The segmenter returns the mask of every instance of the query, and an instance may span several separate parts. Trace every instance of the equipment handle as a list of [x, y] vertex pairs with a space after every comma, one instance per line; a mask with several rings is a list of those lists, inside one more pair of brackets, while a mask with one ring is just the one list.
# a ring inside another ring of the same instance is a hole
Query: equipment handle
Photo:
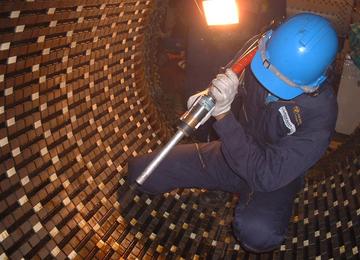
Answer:
[[245, 68], [250, 64], [257, 51], [258, 47], [256, 46], [244, 56], [237, 59], [231, 67], [232, 71], [238, 75], [240, 75]]

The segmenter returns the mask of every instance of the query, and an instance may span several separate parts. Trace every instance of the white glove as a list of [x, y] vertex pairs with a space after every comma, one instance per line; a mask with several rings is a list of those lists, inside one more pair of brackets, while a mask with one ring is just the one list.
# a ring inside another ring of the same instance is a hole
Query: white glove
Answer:
[[214, 109], [211, 114], [214, 117], [229, 111], [231, 109], [231, 105], [238, 91], [239, 80], [237, 75], [230, 69], [226, 69], [225, 74], [218, 74], [216, 78], [212, 82], [210, 88], [210, 92], [216, 100], [216, 104]]

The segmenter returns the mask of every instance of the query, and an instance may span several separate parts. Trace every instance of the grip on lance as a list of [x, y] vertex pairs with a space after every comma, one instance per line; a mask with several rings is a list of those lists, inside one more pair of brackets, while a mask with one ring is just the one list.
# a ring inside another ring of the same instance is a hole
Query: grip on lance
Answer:
[[[184, 114], [181, 118], [181, 123], [178, 127], [178, 131], [160, 151], [159, 153], [150, 163], [138, 177], [135, 181], [141, 186], [151, 174], [158, 166], [161, 162], [175, 145], [186, 135], [188, 136], [194, 130], [198, 128], [201, 121], [212, 109], [215, 105], [216, 100], [210, 96], [212, 95], [204, 95], [186, 112]], [[234, 62], [231, 67], [231, 68], [235, 74], [240, 75], [244, 69], [248, 66], [255, 55], [258, 47], [254, 47], [251, 51], [248, 52], [245, 56], [241, 57]]]

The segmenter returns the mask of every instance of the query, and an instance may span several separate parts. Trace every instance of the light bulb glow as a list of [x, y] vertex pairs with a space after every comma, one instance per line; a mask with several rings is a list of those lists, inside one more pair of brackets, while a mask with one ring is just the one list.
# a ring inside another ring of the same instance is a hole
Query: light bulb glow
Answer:
[[234, 24], [239, 23], [239, 17], [237, 5], [235, 0], [203, 0], [202, 4], [203, 4], [204, 11], [207, 23], [209, 26], [216, 25], [223, 25]]

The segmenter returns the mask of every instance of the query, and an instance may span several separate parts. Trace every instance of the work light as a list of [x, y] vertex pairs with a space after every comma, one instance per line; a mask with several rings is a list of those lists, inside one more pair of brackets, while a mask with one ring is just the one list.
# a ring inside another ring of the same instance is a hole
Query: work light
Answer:
[[208, 25], [210, 26], [235, 24], [239, 23], [239, 19], [238, 8], [236, 2], [236, 0], [203, 0], [202, 2], [206, 20]]

